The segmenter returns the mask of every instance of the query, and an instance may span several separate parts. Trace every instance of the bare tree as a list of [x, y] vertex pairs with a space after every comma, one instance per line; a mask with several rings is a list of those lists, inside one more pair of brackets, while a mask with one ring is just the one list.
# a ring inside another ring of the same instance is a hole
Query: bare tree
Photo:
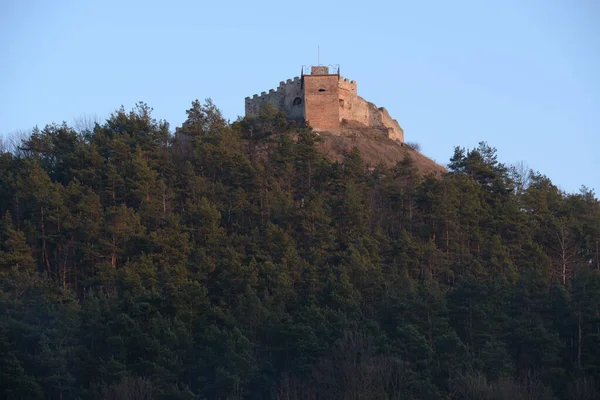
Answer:
[[154, 397], [152, 384], [148, 379], [140, 377], [125, 377], [118, 382], [104, 389], [102, 398], [105, 400], [152, 400]]
[[566, 284], [567, 277], [571, 270], [571, 266], [575, 260], [574, 259], [580, 252], [578, 247], [572, 236], [571, 232], [565, 221], [559, 221], [556, 231], [557, 246], [556, 251], [559, 258], [559, 274], [563, 285]]
[[570, 388], [568, 388], [568, 398], [575, 400], [600, 400], [600, 383], [592, 378], [581, 378], [575, 381], [574, 381]]
[[100, 123], [100, 120], [97, 114], [90, 115], [85, 113], [80, 116], [73, 119], [73, 127], [78, 134], [82, 134], [86, 132], [91, 133], [94, 129], [96, 124]]
[[17, 156], [23, 156], [24, 154], [22, 148], [21, 148], [24, 141], [28, 140], [31, 136], [31, 132], [23, 130], [18, 130], [9, 135], [5, 142], [5, 146], [6, 146], [5, 150]]
[[311, 400], [315, 397], [316, 391], [312, 388], [309, 380], [298, 377], [285, 373], [280, 378], [275, 399], [278, 400]]
[[462, 399], [493, 400], [550, 400], [555, 398], [551, 390], [536, 379], [530, 378], [525, 378], [521, 380], [516, 380], [510, 377], [501, 377], [494, 381], [488, 381], [485, 375], [477, 372], [464, 374], [459, 374], [450, 384], [452, 392], [452, 398]]
[[319, 392], [324, 399], [343, 399], [347, 400], [364, 399], [396, 399], [401, 397], [409, 382], [409, 375], [404, 364], [399, 359], [378, 354], [376, 346], [371, 337], [361, 333], [351, 332], [346, 332], [343, 337], [333, 345], [331, 356], [323, 360], [318, 364], [313, 372], [313, 378], [319, 388]]
[[533, 172], [529, 166], [523, 161], [519, 161], [509, 167], [509, 177], [513, 180], [515, 187], [515, 195], [519, 196], [525, 192], [531, 183], [531, 179]]
[[422, 148], [419, 142], [404, 142], [404, 146], [405, 145], [413, 150], [418, 151], [416, 152], [421, 152]]

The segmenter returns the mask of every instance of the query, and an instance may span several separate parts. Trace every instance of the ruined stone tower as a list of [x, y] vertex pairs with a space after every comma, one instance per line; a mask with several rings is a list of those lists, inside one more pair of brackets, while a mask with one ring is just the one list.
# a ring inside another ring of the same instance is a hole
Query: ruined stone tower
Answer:
[[288, 118], [301, 121], [306, 121], [315, 131], [327, 131], [339, 134], [345, 121], [356, 123], [381, 130], [390, 138], [404, 143], [404, 132], [396, 120], [392, 119], [384, 107], [379, 108], [357, 95], [357, 83], [339, 76], [339, 68], [337, 73], [331, 74], [328, 66], [312, 66], [309, 74], [304, 74], [300, 77], [280, 82], [279, 87], [245, 99], [245, 116], [258, 116], [262, 108], [269, 104], [276, 108], [285, 112]]

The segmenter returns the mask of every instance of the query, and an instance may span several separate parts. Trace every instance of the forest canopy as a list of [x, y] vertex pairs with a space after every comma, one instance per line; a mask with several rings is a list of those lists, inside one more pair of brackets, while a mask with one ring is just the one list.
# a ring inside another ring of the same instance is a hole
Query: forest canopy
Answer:
[[73, 127], [63, 123], [33, 129], [19, 144], [0, 150], [0, 398], [14, 399], [594, 399], [600, 391], [600, 203], [593, 192], [583, 187], [579, 193], [563, 193], [545, 175], [500, 162], [496, 150], [485, 142], [473, 149], [456, 148], [444, 176], [422, 176], [409, 156], [392, 167], [366, 164], [356, 148], [341, 162], [332, 162], [316, 148], [320, 135], [272, 110], [230, 123], [211, 101], [194, 101], [187, 112], [187, 120], [172, 133], [167, 122], [153, 119], [151, 107], [141, 102], [131, 111], [117, 110], [105, 121]]

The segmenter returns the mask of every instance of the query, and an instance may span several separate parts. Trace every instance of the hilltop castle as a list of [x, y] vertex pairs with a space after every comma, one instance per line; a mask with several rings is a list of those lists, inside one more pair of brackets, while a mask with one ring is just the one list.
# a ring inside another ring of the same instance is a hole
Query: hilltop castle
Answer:
[[340, 76], [339, 67], [336, 74], [331, 74], [328, 66], [312, 66], [309, 74], [304, 74], [304, 69], [301, 77], [280, 82], [279, 87], [245, 99], [245, 116], [258, 116], [261, 109], [269, 104], [277, 109], [285, 112], [288, 118], [300, 121], [304, 121], [317, 131], [326, 131], [339, 133], [342, 125], [346, 122], [352, 122], [379, 129], [385, 132], [389, 138], [399, 141], [404, 143], [404, 132], [396, 120], [392, 119], [384, 107], [379, 108], [357, 95], [357, 85], [355, 81], [351, 81]]

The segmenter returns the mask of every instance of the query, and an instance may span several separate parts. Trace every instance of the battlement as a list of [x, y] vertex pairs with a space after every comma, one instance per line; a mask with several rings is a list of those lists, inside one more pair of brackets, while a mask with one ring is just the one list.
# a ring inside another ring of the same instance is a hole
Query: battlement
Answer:
[[285, 86], [285, 85], [294, 84], [300, 84], [300, 77], [295, 77], [292, 79], [288, 79], [284, 82], [285, 81], [281, 81], [279, 84], [279, 88], [281, 88]]
[[285, 81], [281, 81], [276, 89], [271, 89], [267, 92], [263, 90], [260, 94], [255, 94], [251, 97], [245, 97], [246, 102], [254, 99], [258, 99], [265, 98], [272, 95], [280, 93], [288, 88], [288, 85], [293, 85], [300, 86], [301, 82], [300, 77], [295, 77], [292, 79], [288, 79]]
[[284, 81], [280, 81], [278, 87], [274, 89], [269, 89], [269, 92], [264, 91], [259, 94], [255, 94], [251, 97], [245, 97], [245, 103], [246, 115], [258, 116], [261, 110], [269, 104], [276, 109], [284, 110], [289, 117], [299, 120], [303, 118], [304, 110], [303, 104], [304, 100], [304, 96], [302, 90], [302, 81], [300, 77], [296, 77]]
[[340, 77], [340, 79], [338, 82], [338, 86], [342, 89], [343, 89], [356, 93], [357, 89], [357, 85], [356, 81], [345, 78]]

